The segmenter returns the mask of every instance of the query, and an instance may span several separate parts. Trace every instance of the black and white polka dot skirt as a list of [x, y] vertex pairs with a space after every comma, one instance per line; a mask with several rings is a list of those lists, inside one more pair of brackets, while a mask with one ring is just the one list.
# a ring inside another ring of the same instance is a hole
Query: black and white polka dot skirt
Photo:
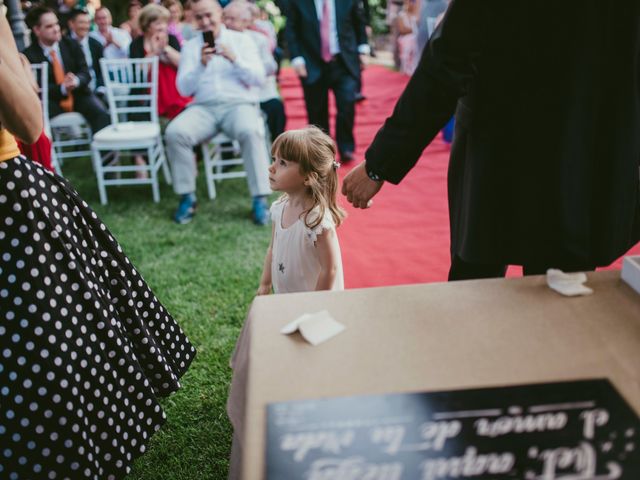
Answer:
[[179, 380], [193, 359], [196, 351], [180, 328], [154, 295], [103, 223], [66, 181], [22, 157], [0, 163], [0, 479], [96, 479], [121, 478], [127, 474], [133, 459], [143, 453], [151, 435], [164, 423], [165, 416], [156, 398], [180, 389]]

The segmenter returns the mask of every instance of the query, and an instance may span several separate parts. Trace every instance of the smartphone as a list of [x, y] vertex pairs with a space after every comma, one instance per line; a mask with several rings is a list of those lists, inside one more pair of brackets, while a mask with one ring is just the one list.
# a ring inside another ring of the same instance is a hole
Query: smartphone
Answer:
[[215, 48], [215, 40], [214, 36], [213, 31], [207, 31], [203, 32], [203, 39], [205, 43], [206, 44], [211, 48]]

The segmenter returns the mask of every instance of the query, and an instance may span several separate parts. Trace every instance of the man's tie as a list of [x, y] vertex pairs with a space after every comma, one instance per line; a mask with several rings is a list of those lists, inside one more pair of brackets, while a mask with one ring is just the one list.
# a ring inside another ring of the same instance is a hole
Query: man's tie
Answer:
[[332, 60], [332, 56], [330, 48], [330, 14], [329, 1], [333, 0], [323, 0], [322, 17], [320, 23], [321, 45], [321, 52], [322, 58], [325, 62], [329, 62]]
[[[51, 48], [50, 53], [49, 51], [52, 64], [55, 83], [59, 85], [63, 83], [65, 75], [63, 68], [58, 58], [55, 50]], [[73, 96], [71, 92], [67, 90], [67, 97], [60, 100], [59, 104], [62, 110], [69, 112], [73, 111]]]

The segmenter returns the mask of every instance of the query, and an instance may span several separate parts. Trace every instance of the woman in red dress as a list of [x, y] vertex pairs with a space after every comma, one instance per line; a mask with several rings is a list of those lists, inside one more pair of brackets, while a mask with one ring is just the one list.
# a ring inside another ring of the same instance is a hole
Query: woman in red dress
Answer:
[[[191, 97], [183, 97], [178, 91], [176, 85], [177, 68], [180, 60], [180, 44], [176, 37], [168, 33], [168, 25], [170, 14], [166, 8], [155, 4], [148, 4], [139, 12], [138, 23], [144, 35], [133, 40], [130, 46], [130, 58], [141, 58], [155, 56], [159, 56], [158, 87], [158, 113], [163, 127], [180, 113], [192, 101]], [[142, 156], [136, 156], [136, 163], [145, 162]]]

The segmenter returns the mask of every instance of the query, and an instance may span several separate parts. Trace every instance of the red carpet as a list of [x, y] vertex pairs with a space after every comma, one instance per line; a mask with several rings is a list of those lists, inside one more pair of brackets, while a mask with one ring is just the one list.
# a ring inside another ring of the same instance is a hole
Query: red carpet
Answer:
[[[339, 200], [348, 213], [348, 217], [338, 231], [342, 250], [346, 287], [350, 288], [446, 281], [449, 264], [449, 234], [446, 189], [446, 176], [449, 148], [438, 136], [429, 146], [416, 166], [400, 185], [385, 184], [368, 211], [356, 210], [341, 196]], [[352, 165], [359, 163], [378, 129], [392, 111], [396, 101], [407, 82], [408, 77], [379, 66], [370, 66], [364, 72], [364, 93], [368, 99], [357, 106], [355, 138], [357, 143], [356, 158]], [[287, 129], [297, 128], [306, 125], [306, 113], [299, 81], [291, 69], [285, 69], [281, 76], [281, 85], [288, 118]], [[520, 275], [520, 268], [510, 268], [509, 275]], [[633, 248], [631, 253], [640, 254], [640, 244]], [[343, 177], [351, 166], [339, 169]], [[619, 259], [610, 268], [620, 268], [621, 263]]]

